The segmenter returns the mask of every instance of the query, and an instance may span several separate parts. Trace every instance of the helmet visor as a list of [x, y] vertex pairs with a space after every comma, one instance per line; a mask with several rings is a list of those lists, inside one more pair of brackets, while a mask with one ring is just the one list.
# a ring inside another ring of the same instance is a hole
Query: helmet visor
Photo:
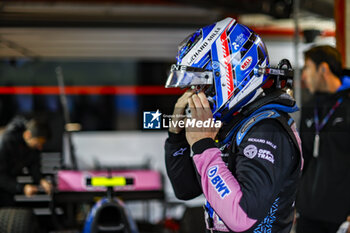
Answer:
[[200, 68], [188, 67], [186, 66], [172, 65], [172, 67], [165, 86], [167, 88], [171, 88], [176, 87], [185, 88], [198, 85], [212, 85], [213, 83], [213, 75], [212, 71], [210, 71]]

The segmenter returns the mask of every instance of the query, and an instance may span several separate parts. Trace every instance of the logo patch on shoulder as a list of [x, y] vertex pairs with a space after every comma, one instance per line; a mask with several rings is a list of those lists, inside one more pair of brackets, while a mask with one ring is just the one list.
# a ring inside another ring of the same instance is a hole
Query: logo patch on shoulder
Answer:
[[243, 152], [245, 156], [249, 158], [249, 159], [253, 159], [257, 154], [258, 151], [256, 146], [251, 144], [245, 147]]
[[268, 161], [272, 163], [273, 165], [274, 163], [274, 156], [270, 151], [262, 149], [259, 149], [259, 152], [258, 157]]

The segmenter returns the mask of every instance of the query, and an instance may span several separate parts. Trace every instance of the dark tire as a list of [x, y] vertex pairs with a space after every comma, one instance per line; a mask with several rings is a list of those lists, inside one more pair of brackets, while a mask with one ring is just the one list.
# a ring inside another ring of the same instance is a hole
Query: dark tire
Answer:
[[33, 214], [31, 209], [17, 208], [1, 208], [0, 211], [0, 232], [3, 233], [35, 233], [37, 229], [37, 222], [35, 217]]

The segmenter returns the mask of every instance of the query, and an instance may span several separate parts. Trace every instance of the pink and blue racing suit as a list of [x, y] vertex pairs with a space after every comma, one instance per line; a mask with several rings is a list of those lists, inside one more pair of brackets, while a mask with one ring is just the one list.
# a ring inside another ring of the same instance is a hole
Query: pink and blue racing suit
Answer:
[[293, 121], [286, 112], [291, 112], [291, 106], [285, 106], [283, 101], [277, 105], [267, 105], [254, 110], [249, 116], [239, 122], [237, 127], [227, 133], [229, 139], [228, 143], [219, 145], [208, 137], [197, 142], [190, 148], [186, 140], [184, 131], [179, 134], [170, 133], [165, 145], [167, 173], [172, 184], [175, 194], [179, 199], [188, 200], [203, 194], [206, 198], [205, 211], [207, 229], [211, 232], [289, 232], [292, 226], [294, 215], [294, 201], [303, 161], [300, 148], [300, 140]]

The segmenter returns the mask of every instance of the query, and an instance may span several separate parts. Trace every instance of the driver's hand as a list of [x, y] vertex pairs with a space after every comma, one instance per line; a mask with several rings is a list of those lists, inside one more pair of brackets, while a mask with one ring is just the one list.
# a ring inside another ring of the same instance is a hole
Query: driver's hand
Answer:
[[[214, 120], [210, 105], [204, 93], [202, 92], [193, 95], [188, 99], [188, 103], [191, 110], [191, 114], [192, 120], [204, 122], [208, 120]], [[190, 126], [186, 128], [186, 138], [191, 147], [196, 142], [202, 139], [206, 138], [210, 138], [214, 140], [222, 124], [220, 123], [218, 128], [216, 125], [207, 127], [204, 126], [200, 127], [192, 127]]]
[[34, 195], [38, 192], [38, 187], [35, 185], [30, 184], [26, 184], [24, 187], [23, 191], [25, 195], [25, 196], [30, 197]]
[[52, 191], [52, 184], [45, 179], [41, 179], [40, 182], [40, 184], [44, 190], [48, 195], [50, 195]]
[[[185, 109], [188, 103], [188, 98], [192, 96], [193, 95], [195, 91], [191, 89], [188, 89], [177, 101], [174, 108], [172, 120], [174, 122], [184, 119]], [[183, 128], [179, 127], [177, 123], [175, 128], [172, 123], [171, 125], [170, 123], [169, 132], [176, 133], [176, 134], [180, 133]]]

